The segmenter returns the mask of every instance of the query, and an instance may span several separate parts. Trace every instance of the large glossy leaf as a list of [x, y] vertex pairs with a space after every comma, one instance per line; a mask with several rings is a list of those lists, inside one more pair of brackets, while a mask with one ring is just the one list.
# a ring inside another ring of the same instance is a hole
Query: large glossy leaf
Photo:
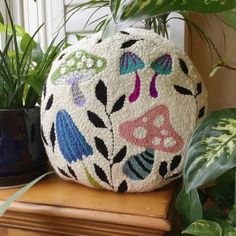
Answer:
[[236, 4], [235, 0], [226, 0], [222, 2], [221, 0], [184, 0], [152, 0], [148, 1], [138, 0], [132, 0], [128, 1], [124, 0], [119, 1], [117, 0], [111, 0], [110, 4], [112, 12], [112, 16], [109, 22], [106, 26], [104, 36], [110, 36], [115, 31], [119, 31], [141, 20], [147, 19], [155, 16], [170, 12], [183, 11], [191, 11], [201, 13], [217, 13], [230, 10], [234, 8]]
[[187, 229], [186, 229], [182, 232], [184, 233], [192, 235], [201, 236], [222, 236], [222, 230], [221, 226], [217, 223], [212, 221], [202, 220], [192, 223]]
[[211, 113], [199, 126], [194, 133], [190, 141], [187, 152], [186, 156], [186, 160], [184, 170], [184, 180], [187, 191], [196, 188], [209, 181], [215, 179], [234, 167], [236, 166], [236, 109], [227, 109]]
[[196, 189], [194, 189], [188, 193], [187, 194], [185, 188], [183, 188], [179, 194], [176, 200], [176, 204], [175, 206], [177, 211], [181, 218], [182, 223], [187, 226], [195, 221], [202, 219], [203, 216], [201, 203], [199, 197], [198, 193]]

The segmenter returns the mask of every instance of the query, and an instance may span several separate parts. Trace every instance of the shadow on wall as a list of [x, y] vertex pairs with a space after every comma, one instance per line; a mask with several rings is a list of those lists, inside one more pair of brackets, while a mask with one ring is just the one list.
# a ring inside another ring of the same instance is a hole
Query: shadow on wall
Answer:
[[[205, 42], [201, 39], [194, 29], [192, 32], [192, 37], [188, 36], [186, 47], [188, 54], [198, 69], [204, 80], [209, 94], [209, 111], [232, 107], [236, 107], [236, 71], [234, 71], [223, 68], [218, 71], [214, 77], [209, 78], [209, 74], [212, 70], [212, 66], [219, 61], [217, 57], [213, 51], [213, 56], [212, 58], [209, 48]], [[223, 58], [227, 57], [227, 60], [231, 62], [234, 67], [236, 67], [236, 32], [229, 28], [216, 17], [214, 16], [201, 16], [197, 14], [192, 14], [191, 17], [192, 21], [196, 23], [212, 40], [216, 46]]]

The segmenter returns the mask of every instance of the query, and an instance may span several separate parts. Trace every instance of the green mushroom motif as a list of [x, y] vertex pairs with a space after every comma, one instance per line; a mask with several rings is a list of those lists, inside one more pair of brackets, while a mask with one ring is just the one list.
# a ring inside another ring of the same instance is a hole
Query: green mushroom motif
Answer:
[[79, 86], [82, 81], [90, 79], [93, 76], [99, 73], [105, 69], [107, 64], [106, 60], [103, 58], [87, 52], [83, 50], [75, 52], [66, 57], [64, 61], [58, 69], [52, 74], [51, 79], [52, 83], [56, 85], [62, 85], [66, 84], [71, 86], [71, 91], [73, 98], [74, 103], [80, 107], [81, 107], [85, 104], [86, 100]]

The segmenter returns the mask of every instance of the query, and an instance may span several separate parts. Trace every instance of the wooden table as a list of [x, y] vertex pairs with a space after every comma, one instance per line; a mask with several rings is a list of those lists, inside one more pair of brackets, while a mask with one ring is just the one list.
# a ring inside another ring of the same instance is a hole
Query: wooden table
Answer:
[[[166, 187], [162, 190], [149, 193], [130, 193], [122, 194], [105, 191], [91, 189], [75, 183], [63, 181], [54, 175], [42, 181], [29, 190], [26, 194], [17, 201], [13, 203], [5, 215], [0, 220], [0, 236], [47, 236], [51, 235], [62, 236], [68, 236], [91, 235], [97, 236], [118, 235], [161, 235], [170, 230], [170, 210], [174, 193], [178, 185], [175, 183]], [[18, 189], [8, 189], [6, 190], [0, 190], [0, 205], [1, 203]]]

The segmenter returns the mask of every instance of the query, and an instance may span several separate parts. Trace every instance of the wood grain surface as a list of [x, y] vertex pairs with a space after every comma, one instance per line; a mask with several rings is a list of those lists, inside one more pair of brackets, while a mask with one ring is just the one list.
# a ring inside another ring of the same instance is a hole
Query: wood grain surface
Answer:
[[[171, 226], [169, 217], [173, 196], [179, 185], [178, 181], [160, 190], [149, 193], [130, 193], [122, 194], [99, 190], [91, 189], [73, 182], [67, 182], [54, 175], [37, 184], [18, 200], [13, 203], [5, 215], [0, 220], [0, 236], [11, 236], [58, 235], [105, 235], [160, 235], [170, 230]], [[18, 189], [10, 189], [0, 190], [0, 204]], [[25, 231], [28, 233], [19, 233]]]

